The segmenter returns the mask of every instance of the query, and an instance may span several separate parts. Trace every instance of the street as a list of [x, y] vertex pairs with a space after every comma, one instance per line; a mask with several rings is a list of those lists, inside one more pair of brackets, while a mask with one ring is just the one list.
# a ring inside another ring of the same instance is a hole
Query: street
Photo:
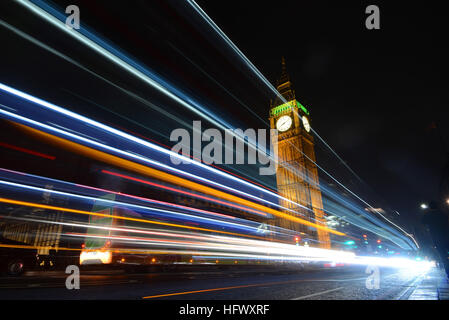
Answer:
[[81, 273], [80, 290], [69, 290], [65, 288], [66, 275], [62, 272], [50, 272], [46, 277], [44, 272], [30, 273], [20, 278], [3, 277], [0, 281], [0, 299], [139, 299], [226, 300], [360, 300], [389, 300], [406, 299], [414, 290], [410, 290], [419, 279], [425, 278], [426, 274], [419, 274], [387, 268], [380, 269], [380, 289], [367, 289], [366, 282], [368, 276], [365, 272], [365, 267], [353, 266], [304, 271], [292, 273], [220, 271], [134, 274], [125, 274], [119, 270], [106, 272], [92, 271], [88, 274]]

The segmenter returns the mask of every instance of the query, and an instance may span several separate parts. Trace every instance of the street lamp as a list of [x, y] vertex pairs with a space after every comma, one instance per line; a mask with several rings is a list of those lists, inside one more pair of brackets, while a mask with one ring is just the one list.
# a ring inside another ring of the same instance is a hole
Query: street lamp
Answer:
[[420, 206], [420, 208], [424, 210], [428, 208], [428, 205], [425, 203], [421, 203]]

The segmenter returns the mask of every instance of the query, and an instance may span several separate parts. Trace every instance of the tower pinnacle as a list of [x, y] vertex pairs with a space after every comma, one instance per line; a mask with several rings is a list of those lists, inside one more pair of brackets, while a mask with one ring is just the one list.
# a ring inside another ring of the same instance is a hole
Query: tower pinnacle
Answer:
[[[281, 75], [277, 82], [277, 89], [280, 94], [288, 101], [295, 99], [295, 93], [292, 87], [294, 87], [293, 86], [290, 80], [290, 77], [287, 71], [286, 62], [284, 57], [282, 57], [281, 60], [281, 66], [282, 68]], [[281, 104], [279, 100], [280, 100], [278, 97], [276, 102], [277, 103], [278, 101], [280, 105]]]
[[281, 60], [282, 68], [282, 74], [286, 73], [286, 65], [285, 58], [283, 55]]

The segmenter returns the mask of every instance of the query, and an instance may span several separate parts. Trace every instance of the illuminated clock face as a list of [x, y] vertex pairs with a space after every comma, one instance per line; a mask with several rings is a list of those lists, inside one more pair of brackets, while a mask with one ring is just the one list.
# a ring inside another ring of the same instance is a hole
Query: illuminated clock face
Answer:
[[306, 116], [303, 116], [302, 119], [303, 125], [306, 131], [309, 132], [310, 132], [311, 126], [310, 128], [310, 124]]
[[280, 132], [284, 132], [288, 130], [291, 127], [292, 123], [292, 119], [290, 116], [286, 115], [279, 118], [276, 123], [276, 127]]

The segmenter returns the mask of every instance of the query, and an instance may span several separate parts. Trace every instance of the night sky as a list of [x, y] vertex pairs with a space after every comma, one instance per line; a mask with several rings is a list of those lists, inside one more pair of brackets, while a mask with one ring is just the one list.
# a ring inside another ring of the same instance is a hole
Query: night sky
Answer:
[[[311, 110], [314, 128], [378, 196], [389, 204], [391, 208], [407, 216], [416, 213], [418, 202], [437, 198], [442, 169], [447, 159], [447, 152], [436, 131], [430, 129], [432, 122], [436, 123], [444, 139], [448, 140], [448, 115], [449, 93], [447, 87], [448, 27], [443, 8], [439, 5], [412, 5], [401, 2], [395, 5], [378, 2], [363, 2], [350, 4], [332, 1], [284, 1], [255, 3], [251, 1], [199, 1], [205, 10], [266, 76], [274, 83], [280, 71], [280, 56], [285, 56], [290, 74], [295, 86], [297, 98]], [[367, 30], [365, 26], [365, 9], [368, 4], [378, 4], [381, 15], [381, 30]]]
[[[271, 82], [275, 83], [281, 72], [280, 59], [284, 56], [299, 101], [310, 110], [313, 127], [330, 146], [337, 152], [365, 183], [363, 187], [348, 170], [318, 142], [317, 147], [318, 162], [375, 206], [397, 210], [406, 226], [415, 218], [419, 202], [437, 198], [442, 169], [447, 159], [447, 151], [431, 124], [435, 123], [446, 141], [449, 136], [447, 110], [449, 100], [446, 64], [449, 54], [447, 39], [447, 13], [440, 5], [412, 6], [405, 2], [394, 5], [377, 2], [344, 4], [334, 2], [302, 1], [199, 1], [199, 5]], [[198, 17], [179, 1], [131, 1], [123, 2], [70, 0], [55, 2], [62, 8], [69, 4], [78, 4], [81, 9], [81, 21], [147, 66], [200, 101], [236, 127], [266, 127], [262, 120], [267, 121], [270, 99], [274, 97], [261, 82], [251, 74]], [[138, 105], [92, 76], [1, 28], [0, 35], [8, 50], [1, 51], [1, 81], [108, 123], [122, 122], [110, 112], [99, 112], [98, 104], [139, 121], [152, 130], [123, 121], [122, 125], [138, 133], [165, 143], [164, 137], [154, 132], [165, 133], [175, 125], [168, 121], [155, 123], [154, 114]], [[118, 84], [170, 109], [188, 122], [197, 118], [186, 113], [120, 70], [111, 67], [104, 60], [28, 13], [16, 5], [6, 5], [2, 2], [2, 19], [71, 57]], [[365, 9], [368, 4], [380, 5], [381, 30], [365, 29]]]

